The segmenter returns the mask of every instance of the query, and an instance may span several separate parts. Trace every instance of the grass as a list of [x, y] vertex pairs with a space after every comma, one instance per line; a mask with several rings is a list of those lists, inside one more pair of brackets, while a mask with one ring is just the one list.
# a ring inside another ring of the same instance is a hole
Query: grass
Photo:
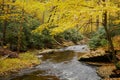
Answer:
[[27, 53], [23, 53], [19, 55], [19, 58], [11, 58], [13, 59], [8, 58], [0, 61], [0, 75], [5, 75], [12, 72], [16, 72], [21, 69], [31, 67], [40, 63], [40, 59], [39, 61], [38, 58], [33, 54], [29, 52], [25, 52]]

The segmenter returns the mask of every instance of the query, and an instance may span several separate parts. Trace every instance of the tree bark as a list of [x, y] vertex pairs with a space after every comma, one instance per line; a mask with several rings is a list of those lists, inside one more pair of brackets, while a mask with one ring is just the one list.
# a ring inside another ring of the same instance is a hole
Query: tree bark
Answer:
[[18, 33], [18, 39], [17, 52], [19, 53], [20, 52], [21, 44], [21, 39], [22, 31], [22, 27], [21, 25]]
[[[3, 21], [2, 28], [3, 28], [2, 37], [2, 46], [5, 46], [6, 44], [6, 26], [7, 22], [5, 18]], [[5, 2], [6, 1], [2, 0], [2, 7], [1, 7], [3, 12], [2, 15], [6, 15], [4, 11], [5, 6]]]
[[24, 9], [22, 9], [21, 17], [20, 26], [18, 34], [18, 41], [17, 50], [18, 54], [20, 51], [22, 39], [22, 37], [23, 25], [22, 25], [24, 21]]
[[99, 15], [95, 18], [97, 18], [96, 21], [96, 30], [100, 29], [99, 28]]
[[[107, 12], [106, 10], [103, 14], [103, 24], [106, 34], [110, 48], [110, 49], [112, 53], [112, 58], [114, 63], [116, 64], [117, 63], [116, 52], [115, 52], [113, 43], [111, 37], [110, 32], [108, 26], [108, 20], [107, 22], [108, 18]], [[102, 0], [105, 2], [106, 2], [106, 0]], [[105, 4], [104, 7], [106, 6]]]
[[3, 25], [3, 46], [7, 45], [6, 44], [6, 26], [7, 22], [8, 21], [4, 20]]

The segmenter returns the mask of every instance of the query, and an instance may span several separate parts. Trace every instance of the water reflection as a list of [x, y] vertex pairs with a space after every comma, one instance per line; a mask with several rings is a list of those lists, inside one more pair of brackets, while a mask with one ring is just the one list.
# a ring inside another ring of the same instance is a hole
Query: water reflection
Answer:
[[55, 53], [49, 54], [45, 54], [43, 58], [42, 56], [42, 60], [45, 61], [49, 59], [51, 62], [58, 63], [66, 61], [68, 61], [72, 60], [75, 55], [76, 54], [71, 51], [65, 51], [67, 52]]
[[23, 76], [12, 79], [10, 80], [59, 80], [56, 76], [46, 75], [38, 75], [32, 74], [34, 75], [30, 74], [26, 74], [28, 75], [23, 75]]

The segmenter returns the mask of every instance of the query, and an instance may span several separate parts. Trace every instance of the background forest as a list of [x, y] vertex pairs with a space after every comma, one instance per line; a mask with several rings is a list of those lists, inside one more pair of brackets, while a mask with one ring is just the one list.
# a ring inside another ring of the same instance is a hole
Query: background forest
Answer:
[[66, 40], [71, 40], [74, 42], [81, 40], [83, 36], [83, 34], [88, 35], [89, 33], [89, 36], [85, 36], [91, 39], [89, 43], [91, 47], [95, 47], [102, 46], [107, 44], [107, 38], [103, 27], [104, 25], [104, 13], [107, 12], [107, 27], [109, 27], [109, 33], [112, 37], [116, 35], [119, 35], [119, 30], [120, 22], [119, 17], [120, 19], [119, 4], [119, 0], [118, 1], [114, 0], [86, 0], [82, 0], [76, 1], [78, 0], [73, 1], [65, 0], [66, 1], [58, 0], [48, 0], [50, 1], [44, 0], [1, 0], [0, 3], [0, 45], [9, 47], [12, 50], [25, 51], [31, 48], [36, 48], [38, 49], [46, 47], [51, 48], [55, 42], [55, 38], [56, 39], [62, 38]]

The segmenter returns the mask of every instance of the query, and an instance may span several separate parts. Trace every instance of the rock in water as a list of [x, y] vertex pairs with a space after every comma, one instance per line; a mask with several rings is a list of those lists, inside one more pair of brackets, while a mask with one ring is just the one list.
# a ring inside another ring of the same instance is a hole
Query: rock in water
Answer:
[[95, 51], [91, 51], [90, 53], [85, 54], [81, 56], [80, 56], [79, 60], [82, 61], [86, 61], [99, 62], [110, 62], [111, 56], [112, 58], [111, 54], [107, 53], [103, 50], [99, 50], [99, 49]]

